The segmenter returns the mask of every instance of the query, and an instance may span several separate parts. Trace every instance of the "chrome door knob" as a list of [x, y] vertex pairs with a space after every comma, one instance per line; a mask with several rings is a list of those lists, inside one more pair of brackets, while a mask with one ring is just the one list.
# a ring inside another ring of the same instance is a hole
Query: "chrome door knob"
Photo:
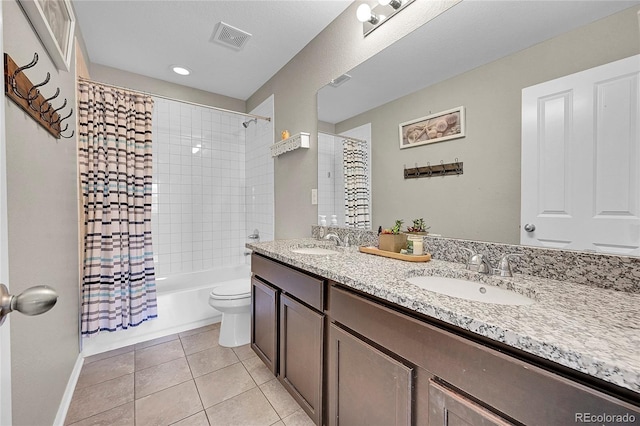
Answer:
[[536, 228], [534, 224], [525, 224], [524, 226], [524, 230], [527, 232], [531, 232], [535, 231]]
[[14, 310], [30, 316], [39, 315], [48, 311], [56, 304], [58, 296], [54, 289], [45, 285], [31, 287], [17, 296], [9, 294], [7, 287], [0, 283], [0, 326], [7, 315]]

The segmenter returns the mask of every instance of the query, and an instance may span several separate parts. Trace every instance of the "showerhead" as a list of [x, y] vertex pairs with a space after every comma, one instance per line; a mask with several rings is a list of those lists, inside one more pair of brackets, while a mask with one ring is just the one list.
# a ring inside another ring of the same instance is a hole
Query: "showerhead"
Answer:
[[256, 122], [257, 124], [257, 118], [252, 118], [254, 119], [251, 119], [247, 121], [242, 123], [242, 124], [246, 130], [247, 127], [248, 129], [248, 127], [251, 122]]

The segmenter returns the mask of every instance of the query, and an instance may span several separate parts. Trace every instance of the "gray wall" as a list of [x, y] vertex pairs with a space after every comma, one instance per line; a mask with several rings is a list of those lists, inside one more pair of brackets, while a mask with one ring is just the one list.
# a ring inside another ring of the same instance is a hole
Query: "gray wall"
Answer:
[[[52, 424], [79, 352], [78, 326], [79, 300], [77, 184], [76, 169], [76, 139], [55, 139], [5, 96], [6, 110], [7, 181], [9, 244], [9, 279], [12, 293], [17, 294], [34, 285], [46, 284], [55, 288], [59, 295], [57, 305], [49, 312], [37, 317], [28, 317], [15, 312], [11, 319], [11, 338], [13, 425], [39, 425]], [[16, 1], [3, 1], [5, 50], [19, 65], [30, 62], [35, 51], [41, 57], [36, 67], [25, 72], [32, 82], [40, 82], [48, 71], [52, 80], [42, 90], [44, 95], [51, 96], [57, 86], [61, 88], [60, 98], [67, 98], [70, 106], [75, 106], [75, 71], [67, 72], [57, 70], [44, 49]], [[68, 120], [73, 125], [76, 115]]]
[[275, 172], [275, 235], [277, 239], [310, 236], [310, 226], [316, 222], [317, 206], [311, 204], [311, 189], [317, 187], [317, 117], [316, 92], [331, 80], [359, 64], [437, 15], [437, 11], [457, 3], [456, 1], [417, 1], [408, 9], [399, 14], [365, 38], [362, 34], [362, 24], [354, 17], [359, 2], [355, 2], [350, 6], [275, 75], [247, 100], [247, 109], [251, 110], [271, 94], [275, 94], [275, 136], [278, 141], [281, 130], [288, 129], [290, 133], [309, 132], [311, 136], [311, 149], [292, 151], [276, 158], [274, 162]]
[[181, 85], [164, 81], [114, 68], [92, 63], [89, 68], [91, 79], [100, 82], [112, 84], [137, 90], [169, 97], [173, 98], [235, 111], [246, 112], [246, 105], [245, 101], [188, 87]]
[[[637, 7], [596, 22], [394, 101], [336, 125], [336, 131], [340, 133], [365, 123], [372, 122], [373, 218], [372, 225], [388, 227], [399, 217], [406, 221], [423, 216], [433, 232], [449, 237], [519, 244], [520, 191], [521, 90], [526, 87], [640, 53]], [[466, 107], [467, 137], [403, 150], [398, 149], [398, 123], [461, 105]], [[456, 177], [404, 180], [402, 176], [403, 167], [424, 166], [429, 161], [432, 165], [453, 162], [455, 157], [464, 162], [464, 175]]]

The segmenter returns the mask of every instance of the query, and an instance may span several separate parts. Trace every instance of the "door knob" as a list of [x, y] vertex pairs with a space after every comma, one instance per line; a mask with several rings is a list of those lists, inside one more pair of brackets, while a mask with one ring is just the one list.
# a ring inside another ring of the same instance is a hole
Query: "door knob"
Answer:
[[535, 231], [536, 228], [534, 224], [525, 224], [524, 226], [524, 230], [527, 232], [531, 232]]
[[54, 289], [45, 285], [31, 287], [18, 295], [11, 295], [5, 285], [0, 284], [0, 326], [4, 321], [6, 315], [15, 310], [30, 316], [39, 315], [48, 311], [56, 304], [58, 296]]

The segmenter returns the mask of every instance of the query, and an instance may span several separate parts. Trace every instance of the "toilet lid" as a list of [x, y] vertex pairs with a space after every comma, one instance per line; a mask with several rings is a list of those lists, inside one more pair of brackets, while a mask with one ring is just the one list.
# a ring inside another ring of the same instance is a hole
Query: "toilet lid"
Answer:
[[239, 280], [234, 280], [228, 283], [214, 288], [211, 293], [210, 296], [214, 298], [228, 300], [233, 299], [237, 299], [247, 297], [251, 295], [251, 285], [249, 279], [237, 279]]

